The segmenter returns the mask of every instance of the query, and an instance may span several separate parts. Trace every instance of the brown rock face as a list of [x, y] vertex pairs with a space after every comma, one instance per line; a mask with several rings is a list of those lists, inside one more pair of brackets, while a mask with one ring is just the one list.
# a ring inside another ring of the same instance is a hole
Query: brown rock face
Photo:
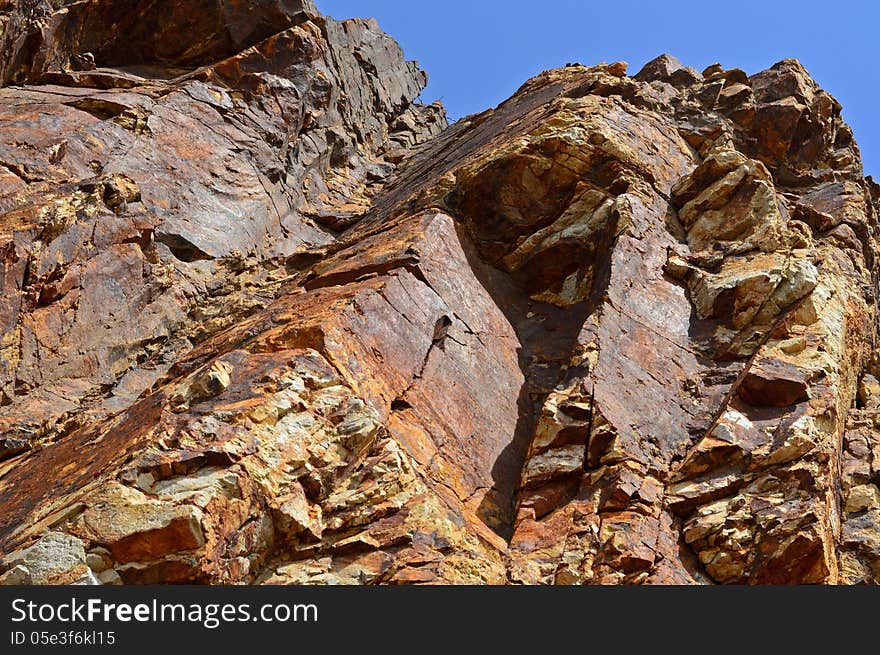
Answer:
[[0, 583], [539, 584], [873, 583], [880, 579], [880, 367], [876, 353], [878, 283], [875, 259], [880, 188], [862, 173], [858, 150], [836, 102], [792, 59], [754, 76], [714, 65], [700, 74], [665, 54], [630, 78], [623, 63], [543, 72], [500, 106], [447, 127], [442, 107], [415, 102], [426, 78], [371, 21], [333, 22], [305, 1], [182, 0], [168, 12], [149, 2], [0, 2], [0, 367]]

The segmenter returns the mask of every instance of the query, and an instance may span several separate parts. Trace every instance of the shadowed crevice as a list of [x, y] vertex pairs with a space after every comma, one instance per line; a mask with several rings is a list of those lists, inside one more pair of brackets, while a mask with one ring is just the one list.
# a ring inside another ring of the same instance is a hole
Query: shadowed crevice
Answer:
[[588, 300], [566, 307], [560, 307], [531, 299], [528, 292], [507, 273], [486, 263], [473, 244], [463, 225], [457, 223], [457, 235], [474, 275], [513, 327], [520, 345], [517, 351], [519, 366], [524, 378], [517, 400], [518, 418], [510, 441], [497, 457], [492, 469], [493, 486], [480, 503], [477, 514], [486, 525], [506, 540], [511, 539], [518, 507], [522, 472], [534, 435], [540, 412], [549, 395], [569, 374], [568, 366], [582, 328], [588, 317], [599, 307], [610, 279], [610, 263], [614, 237], [613, 229], [596, 236], [595, 259], [578, 263], [592, 270], [592, 290]]

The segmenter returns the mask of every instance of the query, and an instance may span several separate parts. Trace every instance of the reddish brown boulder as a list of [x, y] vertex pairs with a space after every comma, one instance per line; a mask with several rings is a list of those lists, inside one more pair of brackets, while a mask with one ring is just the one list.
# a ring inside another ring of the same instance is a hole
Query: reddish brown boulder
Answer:
[[739, 396], [748, 403], [758, 406], [781, 407], [788, 407], [807, 400], [809, 386], [805, 371], [797, 366], [780, 360], [762, 360], [752, 365], [738, 389]]

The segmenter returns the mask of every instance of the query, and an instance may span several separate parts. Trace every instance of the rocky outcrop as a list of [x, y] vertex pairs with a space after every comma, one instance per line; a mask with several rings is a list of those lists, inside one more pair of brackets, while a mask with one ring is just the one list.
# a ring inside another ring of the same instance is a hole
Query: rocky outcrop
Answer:
[[[558, 584], [858, 583], [880, 576], [880, 494], [874, 456], [878, 401], [876, 231], [880, 189], [862, 173], [857, 147], [836, 103], [793, 59], [753, 76], [716, 65], [699, 74], [666, 54], [629, 78], [625, 64], [574, 65], [540, 74], [497, 108], [445, 127], [442, 108], [415, 102], [425, 77], [371, 21], [332, 22], [303, 2], [255, 2], [245, 18], [236, 3], [178, 2], [170, 14], [107, 0], [61, 6], [25, 1], [4, 9], [0, 137], [3, 276], [0, 489], [3, 583]], [[185, 43], [166, 43], [166, 30], [196, 17]], [[120, 24], [130, 25], [136, 48], [113, 43]]]
[[[344, 225], [356, 219], [392, 168], [401, 148], [416, 145], [445, 125], [442, 110], [412, 103], [425, 83], [425, 77], [371, 21], [336, 22], [319, 16], [309, 3], [177, 3], [170, 14], [150, 4], [99, 0], [54, 9], [49, 3], [17, 3], [10, 16], [0, 57], [6, 79], [28, 84], [0, 89], [0, 205], [4, 218], [0, 247], [3, 293], [0, 309], [0, 427], [9, 450], [66, 433], [83, 423], [126, 407], [196, 341], [266, 306], [284, 277], [315, 249], [333, 242]], [[112, 50], [106, 34], [117, 35], [120, 48], [137, 62], [97, 52], [92, 70], [71, 70], [63, 58], [80, 56], [93, 40]], [[184, 30], [193, 43], [166, 36], [191, 23], [200, 29]], [[177, 48], [165, 54], [153, 51], [160, 46]]]

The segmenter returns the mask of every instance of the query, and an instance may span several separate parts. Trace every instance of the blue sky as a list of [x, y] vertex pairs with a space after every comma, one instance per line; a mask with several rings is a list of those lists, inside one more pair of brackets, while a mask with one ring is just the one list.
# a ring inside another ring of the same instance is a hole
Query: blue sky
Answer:
[[852, 126], [862, 151], [866, 172], [880, 178], [880, 121], [875, 116], [880, 99], [880, 4], [870, 0], [820, 2], [813, 0], [634, 1], [630, 0], [456, 0], [316, 0], [321, 11], [338, 19], [369, 15], [401, 43], [408, 58], [417, 59], [430, 76], [430, 85], [423, 95], [425, 102], [442, 99], [453, 119], [494, 106], [509, 96], [528, 78], [545, 69], [575, 62], [591, 65], [603, 61], [627, 60], [632, 75], [657, 54], [668, 52], [699, 70], [715, 62], [755, 73], [788, 56], [800, 59], [818, 82], [844, 105], [844, 116]]

